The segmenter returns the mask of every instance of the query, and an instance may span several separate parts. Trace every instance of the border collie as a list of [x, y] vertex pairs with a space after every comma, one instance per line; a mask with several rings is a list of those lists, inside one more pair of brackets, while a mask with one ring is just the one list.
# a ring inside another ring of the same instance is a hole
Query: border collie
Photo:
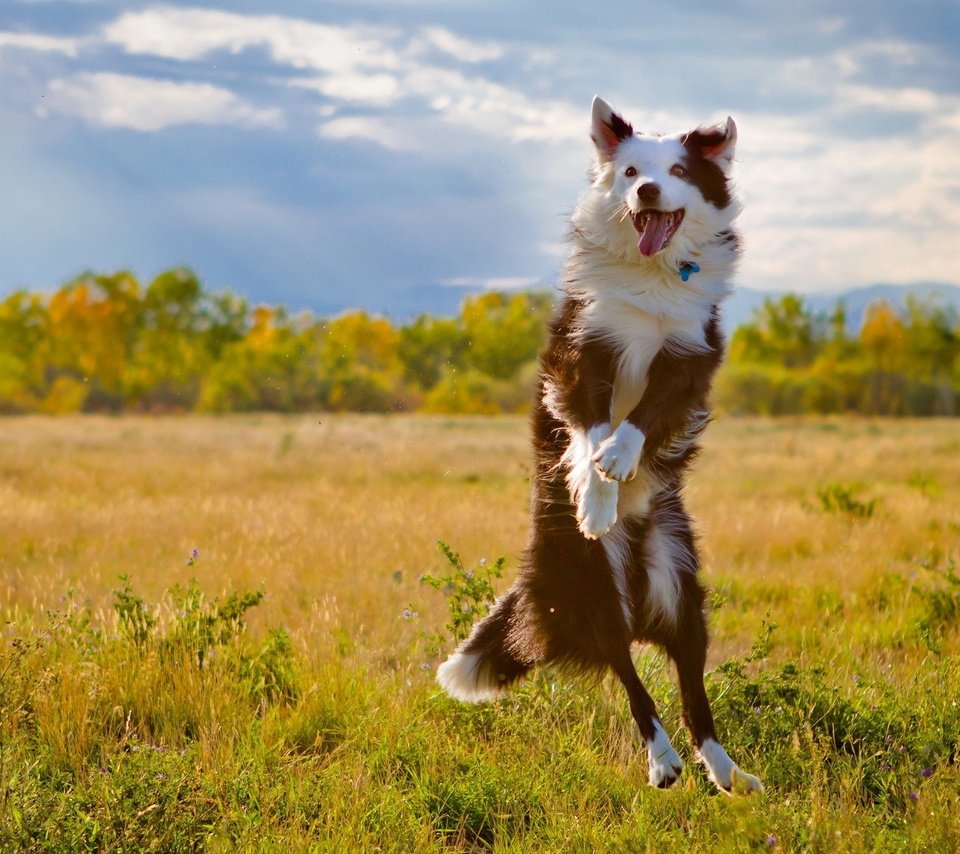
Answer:
[[647, 746], [650, 784], [664, 789], [677, 781], [683, 766], [633, 665], [631, 643], [653, 643], [662, 647], [677, 666], [684, 721], [711, 780], [725, 792], [762, 790], [761, 780], [740, 770], [718, 742], [703, 680], [708, 638], [695, 534], [682, 497], [683, 480], [709, 419], [708, 393], [724, 347], [718, 313], [738, 260], [738, 238], [732, 226], [740, 208], [729, 179], [737, 134], [733, 120], [674, 136], [638, 133], [599, 96], [593, 100], [591, 136], [597, 156], [590, 183], [574, 211], [564, 287], [541, 361], [538, 397], [532, 420], [536, 468], [529, 541], [518, 579], [437, 673], [439, 684], [456, 700], [481, 701], [496, 698], [537, 664], [551, 662], [598, 674], [611, 669], [625, 686], [632, 714]]

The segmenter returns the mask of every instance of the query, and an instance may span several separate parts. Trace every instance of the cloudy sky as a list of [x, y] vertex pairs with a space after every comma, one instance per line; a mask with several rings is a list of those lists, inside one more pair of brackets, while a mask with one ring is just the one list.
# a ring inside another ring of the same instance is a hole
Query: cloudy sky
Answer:
[[401, 315], [453, 307], [464, 290], [554, 283], [563, 262], [566, 219], [581, 188], [591, 153], [587, 133], [590, 99], [599, 92], [644, 130], [677, 131], [733, 114], [740, 130], [738, 175], [747, 208], [741, 222], [747, 248], [739, 282], [755, 288], [833, 291], [871, 283], [960, 282], [960, 4], [955, 0], [791, 2], [744, 0], [675, 3], [490, 0], [244, 0], [161, 4], [94, 0], [5, 0], [0, 5], [0, 295], [21, 287], [49, 289], [85, 270], [131, 269], [145, 280], [173, 264], [192, 265], [209, 288], [230, 287], [251, 299], [332, 313], [354, 305]]

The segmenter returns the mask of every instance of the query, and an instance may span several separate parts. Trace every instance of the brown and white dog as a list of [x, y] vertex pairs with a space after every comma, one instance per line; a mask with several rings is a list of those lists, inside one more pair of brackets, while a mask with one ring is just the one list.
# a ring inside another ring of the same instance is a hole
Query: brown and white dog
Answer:
[[703, 680], [708, 639], [696, 541], [682, 497], [683, 480], [709, 419], [708, 394], [724, 348], [717, 307], [728, 293], [738, 257], [738, 239], [732, 225], [740, 209], [730, 179], [736, 136], [734, 120], [672, 136], [639, 134], [602, 99], [594, 98], [591, 135], [597, 156], [591, 182], [574, 212], [563, 292], [543, 355], [532, 431], [536, 466], [529, 542], [518, 579], [437, 673], [438, 681], [451, 696], [468, 702], [495, 698], [537, 664], [551, 662], [594, 673], [612, 669], [626, 688], [632, 713], [647, 746], [650, 784], [665, 788], [677, 781], [683, 766], [633, 665], [630, 646], [636, 641], [660, 645], [677, 666], [685, 722], [711, 779], [725, 792], [762, 789], [759, 779], [740, 770], [718, 742]]

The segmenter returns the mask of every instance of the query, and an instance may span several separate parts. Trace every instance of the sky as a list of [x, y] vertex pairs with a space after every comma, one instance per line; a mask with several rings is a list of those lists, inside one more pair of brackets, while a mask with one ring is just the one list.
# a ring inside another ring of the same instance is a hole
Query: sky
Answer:
[[228, 287], [252, 300], [331, 315], [355, 306], [396, 316], [454, 309], [465, 292], [494, 288], [551, 287], [563, 267], [568, 217], [584, 185], [593, 150], [587, 133], [591, 98], [599, 93], [641, 131], [678, 132], [733, 115], [739, 128], [737, 180], [746, 205], [740, 222], [745, 248], [738, 283], [755, 289], [835, 292], [876, 283], [960, 282], [960, 7], [958, 0], [792, 2], [743, 0], [680, 3], [489, 0], [252, 0], [145, 3], [104, 0], [4, 0], [0, 5], [0, 296], [21, 288], [49, 291], [84, 271], [131, 270], [144, 281], [172, 266], [189, 265], [211, 291]]

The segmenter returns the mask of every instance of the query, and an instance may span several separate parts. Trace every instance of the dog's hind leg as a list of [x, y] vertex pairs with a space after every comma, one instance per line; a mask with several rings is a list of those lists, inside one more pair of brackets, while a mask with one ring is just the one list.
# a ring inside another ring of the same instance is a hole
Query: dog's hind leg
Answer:
[[470, 635], [448, 659], [437, 670], [437, 681], [452, 698], [467, 702], [478, 702], [495, 699], [530, 670], [532, 663], [524, 660], [518, 653], [515, 643], [511, 643], [512, 624], [520, 593], [516, 585], [495, 603], [489, 614], [475, 625]]
[[743, 794], [763, 790], [763, 785], [757, 777], [741, 770], [728, 755], [717, 739], [714, 722], [704, 684], [704, 674], [707, 646], [707, 629], [703, 609], [703, 592], [694, 576], [689, 574], [684, 580], [679, 618], [673, 641], [666, 645], [668, 654], [676, 664], [682, 700], [684, 721], [690, 732], [700, 760], [705, 767], [711, 780], [725, 792]]
[[650, 784], [659, 788], [667, 788], [673, 785], [679, 777], [682, 770], [682, 761], [670, 741], [659, 719], [654, 702], [645, 688], [636, 672], [627, 646], [611, 665], [613, 670], [627, 691], [632, 715], [645, 742], [648, 754], [649, 778]]

